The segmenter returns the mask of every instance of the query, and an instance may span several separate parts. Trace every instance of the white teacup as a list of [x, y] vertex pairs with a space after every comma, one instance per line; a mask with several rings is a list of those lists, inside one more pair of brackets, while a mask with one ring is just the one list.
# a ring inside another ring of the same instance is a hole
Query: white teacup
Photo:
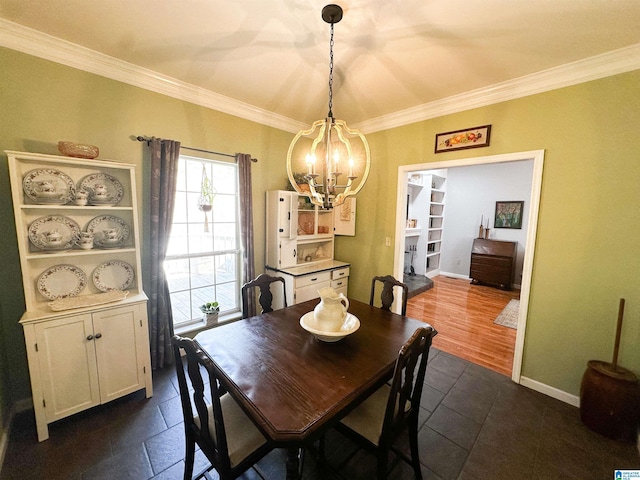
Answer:
[[116, 243], [120, 241], [120, 230], [116, 228], [109, 228], [102, 231], [103, 235], [103, 239], [104, 243]]
[[57, 192], [55, 182], [48, 180], [44, 181], [36, 182], [34, 189], [35, 193], [37, 197], [46, 198], [58, 197], [61, 195], [60, 192]]
[[88, 200], [88, 192], [84, 190], [81, 190], [75, 193], [75, 203], [78, 205], [82, 206], [87, 204]]
[[90, 241], [79, 241], [78, 245], [81, 249], [85, 249], [85, 250], [94, 248], [93, 247], [93, 242], [92, 240]]
[[103, 184], [96, 184], [93, 186], [94, 196], [95, 198], [104, 199], [109, 198], [109, 194], [107, 186]]
[[44, 243], [50, 246], [57, 246], [61, 244], [62, 242], [62, 234], [57, 230], [51, 230], [53, 231], [43, 233], [43, 237]]

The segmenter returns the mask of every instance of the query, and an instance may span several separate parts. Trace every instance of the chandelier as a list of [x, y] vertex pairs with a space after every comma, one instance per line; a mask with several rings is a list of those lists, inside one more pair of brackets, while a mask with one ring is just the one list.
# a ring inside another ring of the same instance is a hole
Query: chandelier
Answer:
[[290, 145], [287, 155], [287, 171], [290, 182], [297, 192], [308, 197], [312, 203], [326, 209], [341, 205], [347, 197], [355, 195], [362, 189], [368, 177], [370, 166], [370, 155], [369, 146], [365, 137], [360, 131], [349, 127], [344, 120], [334, 118], [332, 110], [333, 106], [333, 64], [334, 24], [342, 20], [343, 10], [339, 5], [331, 4], [324, 7], [322, 11], [322, 18], [330, 27], [329, 96], [327, 117], [313, 123], [309, 129], [299, 131]]

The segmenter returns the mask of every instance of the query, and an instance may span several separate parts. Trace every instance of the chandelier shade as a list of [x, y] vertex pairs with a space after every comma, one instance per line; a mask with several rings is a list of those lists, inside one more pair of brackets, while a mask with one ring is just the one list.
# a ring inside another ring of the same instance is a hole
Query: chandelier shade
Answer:
[[326, 209], [341, 205], [350, 196], [356, 195], [363, 187], [369, 174], [370, 164], [370, 152], [367, 140], [360, 131], [350, 128], [344, 120], [334, 118], [332, 111], [333, 89], [333, 38], [334, 26], [342, 17], [342, 8], [337, 5], [326, 5], [321, 13], [324, 21], [331, 24], [329, 90], [329, 111], [327, 117], [313, 123], [309, 129], [299, 131], [290, 144], [287, 155], [287, 174], [294, 189], [301, 195], [306, 195], [312, 203]]

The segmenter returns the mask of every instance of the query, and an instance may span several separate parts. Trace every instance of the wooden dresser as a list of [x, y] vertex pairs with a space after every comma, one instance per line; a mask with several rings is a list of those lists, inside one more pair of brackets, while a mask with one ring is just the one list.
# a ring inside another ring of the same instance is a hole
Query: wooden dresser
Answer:
[[498, 286], [500, 289], [510, 290], [513, 280], [517, 248], [517, 242], [500, 241], [476, 238], [473, 243], [471, 255], [470, 276], [473, 284], [481, 283]]

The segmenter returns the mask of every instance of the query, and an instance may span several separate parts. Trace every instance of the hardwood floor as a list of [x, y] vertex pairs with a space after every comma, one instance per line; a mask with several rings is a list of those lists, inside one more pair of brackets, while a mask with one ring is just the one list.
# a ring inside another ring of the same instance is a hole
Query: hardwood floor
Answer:
[[434, 279], [434, 288], [409, 299], [407, 309], [407, 315], [431, 324], [439, 333], [433, 340], [434, 347], [508, 376], [511, 376], [516, 334], [516, 330], [494, 324], [493, 321], [511, 299], [519, 298], [519, 290], [505, 291], [492, 287], [470, 284], [469, 280], [438, 276]]

